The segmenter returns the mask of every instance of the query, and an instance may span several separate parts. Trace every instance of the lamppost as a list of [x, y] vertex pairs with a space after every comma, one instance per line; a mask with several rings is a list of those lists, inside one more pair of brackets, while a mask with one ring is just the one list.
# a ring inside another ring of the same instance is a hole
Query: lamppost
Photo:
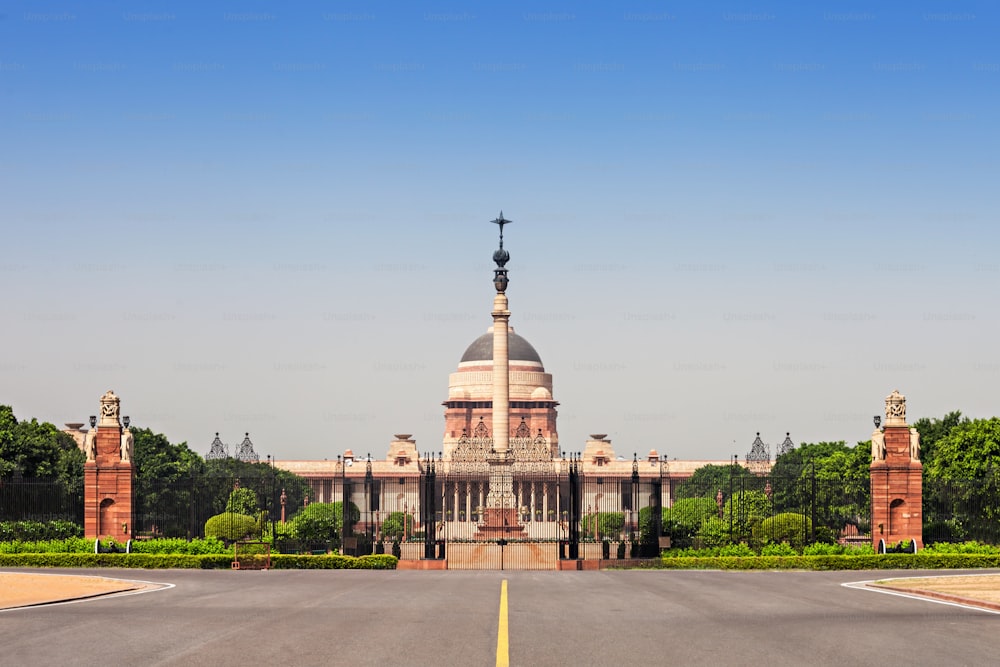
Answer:
[[729, 502], [730, 506], [729, 517], [729, 533], [730, 543], [733, 543], [733, 519], [735, 504], [733, 501], [733, 491], [734, 477], [736, 470], [738, 455], [734, 454], [731, 460], [731, 463], [729, 479], [730, 484], [729, 493]]
[[[665, 543], [668, 547], [670, 544], [661, 540], [665, 533], [666, 528], [663, 523], [663, 507], [665, 506], [669, 509], [671, 506], [671, 492], [670, 485], [668, 456], [665, 454], [659, 458], [659, 491], [658, 516], [654, 517], [654, 524], [657, 528], [656, 533], [656, 554], [660, 554], [662, 549], [661, 545]], [[664, 491], [663, 480], [666, 471], [666, 505], [664, 505]]]
[[341, 508], [340, 546], [340, 551], [341, 555], [346, 555], [345, 544], [345, 539], [348, 525], [347, 522], [348, 517], [347, 506], [347, 501], [345, 485], [346, 480], [345, 473], [345, 466], [346, 460], [342, 460], [341, 455], [337, 455], [337, 466], [340, 472]]
[[369, 453], [366, 458], [365, 489], [366, 523], [366, 549], [374, 549], [372, 538], [372, 495], [373, 479], [371, 458]]
[[639, 516], [639, 475], [638, 468], [637, 453], [634, 451], [633, 456], [631, 484], [632, 499], [630, 512], [630, 520], [629, 524], [631, 557], [637, 557], [637, 538], [636, 533]]

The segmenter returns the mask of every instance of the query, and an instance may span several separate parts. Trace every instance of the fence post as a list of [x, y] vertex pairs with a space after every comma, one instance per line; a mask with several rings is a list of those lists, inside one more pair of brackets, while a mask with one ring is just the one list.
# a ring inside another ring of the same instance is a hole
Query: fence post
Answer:
[[580, 491], [579, 462], [576, 455], [570, 454], [569, 481], [569, 559], [579, 559], [579, 533], [580, 511], [581, 504], [580, 499]]

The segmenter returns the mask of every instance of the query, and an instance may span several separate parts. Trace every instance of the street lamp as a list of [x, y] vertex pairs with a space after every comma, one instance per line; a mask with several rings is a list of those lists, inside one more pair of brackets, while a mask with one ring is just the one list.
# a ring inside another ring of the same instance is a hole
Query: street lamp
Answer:
[[373, 484], [372, 465], [371, 458], [369, 453], [366, 458], [365, 491], [366, 519], [366, 539], [368, 548], [373, 548], [372, 535], [372, 490]]

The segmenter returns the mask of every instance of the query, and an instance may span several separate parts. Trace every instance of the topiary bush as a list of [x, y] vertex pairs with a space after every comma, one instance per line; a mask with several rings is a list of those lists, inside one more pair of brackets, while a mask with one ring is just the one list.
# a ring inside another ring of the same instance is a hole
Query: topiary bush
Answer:
[[224, 512], [224, 513], [212, 516], [205, 523], [205, 537], [210, 538], [216, 538], [225, 542], [229, 543], [244, 539], [259, 533], [259, 525], [257, 520], [251, 516], [236, 513]]

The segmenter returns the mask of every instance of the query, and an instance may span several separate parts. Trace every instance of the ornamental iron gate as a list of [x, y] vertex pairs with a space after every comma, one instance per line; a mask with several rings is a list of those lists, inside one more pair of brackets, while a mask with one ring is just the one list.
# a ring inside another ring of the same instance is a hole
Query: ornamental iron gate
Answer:
[[[427, 560], [447, 560], [447, 569], [558, 569], [562, 560], [607, 560], [655, 557], [659, 554], [662, 525], [663, 486], [659, 477], [640, 477], [636, 465], [630, 478], [584, 476], [578, 454], [566, 459], [535, 463], [495, 461], [488, 468], [478, 461], [476, 471], [463, 471], [461, 465], [446, 466], [440, 459], [424, 458], [419, 493], [419, 523], [412, 534], [393, 547], [405, 558], [416, 555], [410, 540], [420, 545], [418, 557]], [[502, 486], [502, 493], [490, 493], [494, 485]]]

